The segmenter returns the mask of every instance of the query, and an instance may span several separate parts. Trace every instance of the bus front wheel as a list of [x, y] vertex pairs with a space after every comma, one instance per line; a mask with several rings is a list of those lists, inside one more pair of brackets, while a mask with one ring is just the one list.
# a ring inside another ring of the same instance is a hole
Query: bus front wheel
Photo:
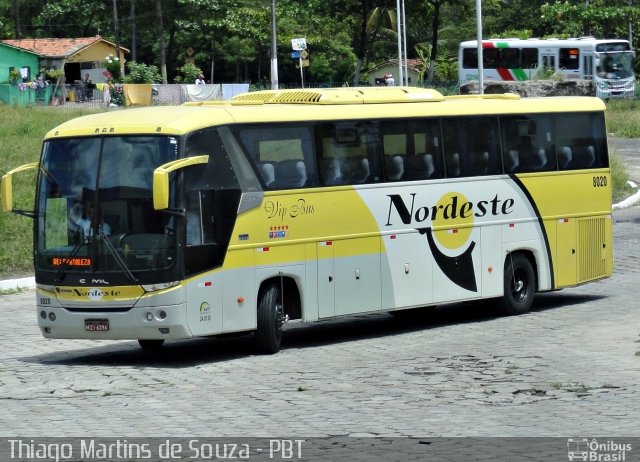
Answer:
[[535, 275], [534, 270], [528, 258], [521, 254], [511, 254], [507, 256], [504, 274], [504, 295], [502, 299], [501, 307], [504, 312], [511, 315], [517, 315], [527, 313], [531, 308], [535, 294]]
[[282, 327], [284, 323], [284, 314], [281, 289], [278, 283], [274, 281], [265, 286], [261, 292], [257, 309], [257, 319], [256, 342], [258, 348], [262, 353], [273, 354], [280, 350], [282, 335]]

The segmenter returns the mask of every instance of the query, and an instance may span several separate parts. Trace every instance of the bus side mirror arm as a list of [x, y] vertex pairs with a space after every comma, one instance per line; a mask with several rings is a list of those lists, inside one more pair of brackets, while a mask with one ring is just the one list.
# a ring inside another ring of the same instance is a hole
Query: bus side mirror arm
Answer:
[[155, 169], [153, 175], [153, 201], [154, 209], [159, 210], [167, 210], [169, 207], [169, 174], [175, 171], [189, 166], [208, 163], [209, 159], [209, 155], [201, 155], [175, 160], [167, 163]]
[[7, 212], [12, 212], [33, 218], [35, 215], [35, 211], [14, 210], [13, 205], [13, 193], [12, 180], [14, 174], [29, 170], [37, 169], [40, 163], [36, 162], [23, 165], [12, 170], [3, 175], [0, 187], [0, 193], [2, 204], [2, 209]]

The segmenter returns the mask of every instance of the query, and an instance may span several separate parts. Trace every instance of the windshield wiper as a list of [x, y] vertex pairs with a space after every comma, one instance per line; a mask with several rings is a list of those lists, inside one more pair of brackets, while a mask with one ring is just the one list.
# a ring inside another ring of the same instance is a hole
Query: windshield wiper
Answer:
[[72, 260], [76, 255], [82, 246], [86, 244], [82, 239], [84, 237], [80, 231], [75, 231], [74, 237], [80, 235], [81, 239], [80, 242], [76, 243], [73, 248], [67, 257], [62, 257], [62, 264], [57, 273], [55, 279], [54, 277], [54, 282], [61, 283]]
[[106, 245], [118, 265], [122, 271], [132, 283], [138, 284], [139, 282], [132, 273], [129, 269], [126, 263], [122, 258], [104, 232], [100, 228], [98, 234], [98, 235], [103, 241]]

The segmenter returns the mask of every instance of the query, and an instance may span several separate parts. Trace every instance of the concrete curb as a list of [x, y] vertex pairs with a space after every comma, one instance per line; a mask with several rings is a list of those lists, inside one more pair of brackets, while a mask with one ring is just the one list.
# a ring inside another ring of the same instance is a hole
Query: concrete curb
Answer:
[[640, 191], [637, 191], [636, 193], [629, 197], [619, 203], [613, 205], [613, 210], [615, 210], [627, 208], [635, 205], [639, 203], [640, 203]]
[[12, 279], [1, 281], [0, 279], [0, 291], [12, 290], [23, 289], [31, 289], [35, 287], [35, 277], [24, 277], [26, 278]]

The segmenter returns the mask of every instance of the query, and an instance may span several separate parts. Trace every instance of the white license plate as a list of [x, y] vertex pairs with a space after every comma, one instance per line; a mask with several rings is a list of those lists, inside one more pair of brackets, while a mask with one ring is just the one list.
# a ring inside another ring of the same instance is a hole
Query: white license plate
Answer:
[[109, 331], [109, 319], [85, 319], [85, 330], [95, 332], [104, 332]]

